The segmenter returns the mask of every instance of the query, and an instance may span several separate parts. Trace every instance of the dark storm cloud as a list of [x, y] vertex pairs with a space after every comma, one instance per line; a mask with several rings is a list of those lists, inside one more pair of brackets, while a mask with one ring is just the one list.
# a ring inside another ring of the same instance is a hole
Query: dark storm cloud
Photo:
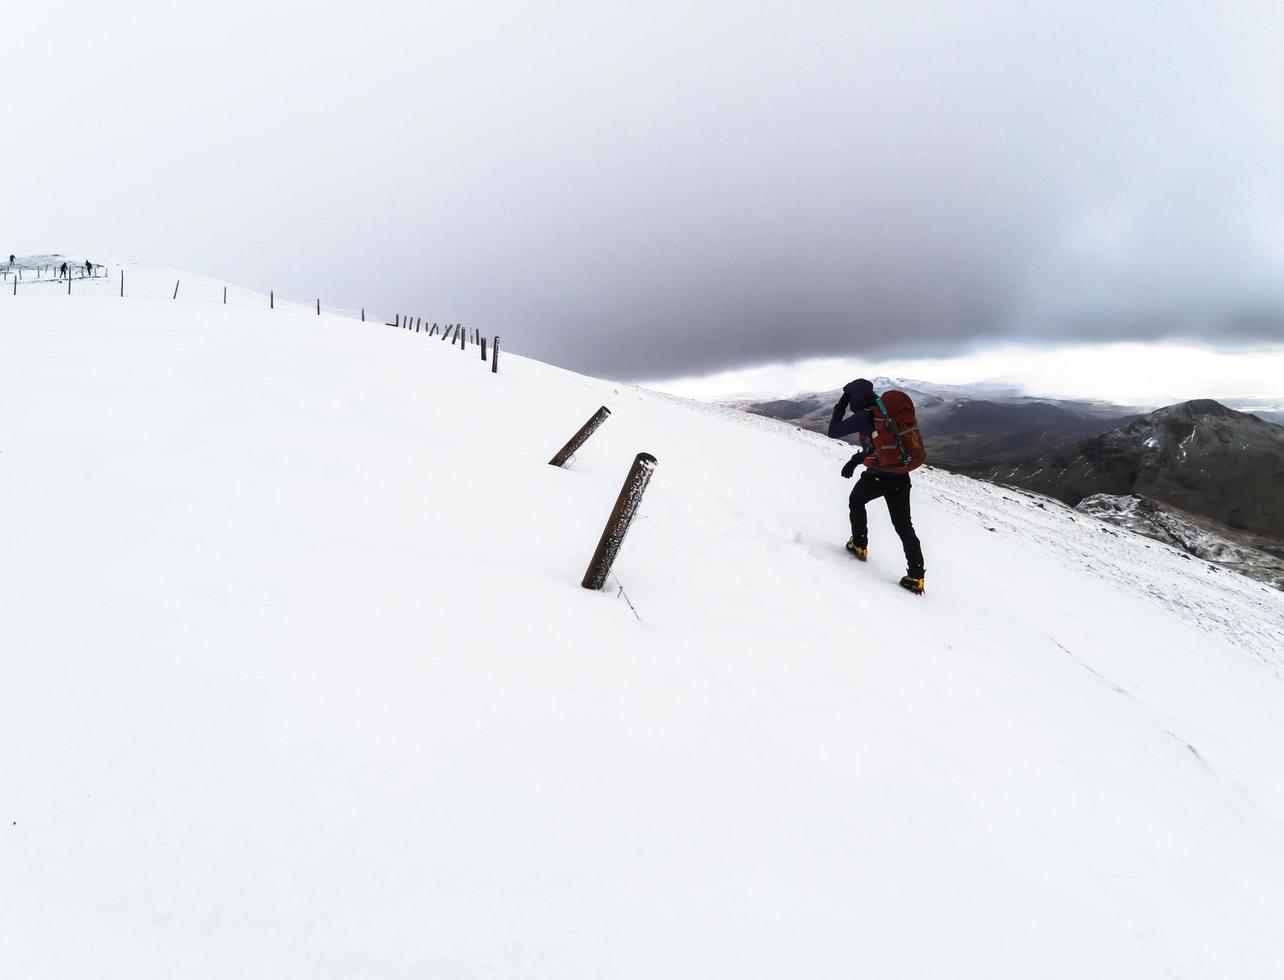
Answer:
[[377, 2], [337, 11], [269, 0], [190, 10], [132, 0], [107, 24], [94, 4], [72, 0], [57, 34], [26, 21], [0, 39], [12, 77], [28, 79], [29, 97], [8, 100], [3, 181], [11, 189], [10, 250], [64, 249], [77, 242], [108, 253], [190, 267], [280, 292], [465, 321], [505, 336], [514, 348], [581, 370], [637, 379], [815, 355], [947, 351], [990, 338], [1049, 340], [1191, 336], [1234, 344], [1284, 337], [1284, 75], [1278, 54], [1284, 11], [1278, 4], [1044, 2], [478, 5]]

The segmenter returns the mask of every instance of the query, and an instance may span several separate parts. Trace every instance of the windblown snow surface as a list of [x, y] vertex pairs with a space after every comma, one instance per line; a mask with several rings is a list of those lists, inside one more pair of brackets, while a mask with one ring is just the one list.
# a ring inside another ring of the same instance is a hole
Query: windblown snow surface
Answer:
[[[778, 423], [593, 379], [505, 353], [500, 374], [433, 337], [306, 311], [115, 296], [0, 295], [0, 972], [4, 977], [469, 978], [1236, 978], [1284, 976], [1284, 595], [1046, 501], [930, 469], [915, 475], [915, 517], [928, 559], [928, 595], [915, 598], [894, 585], [904, 566], [884, 511], [873, 506], [870, 563], [847, 557], [845, 446]], [[645, 449], [660, 463], [606, 592], [578, 585], [631, 459]], [[600, 404], [614, 413], [565, 471], [546, 461]]]

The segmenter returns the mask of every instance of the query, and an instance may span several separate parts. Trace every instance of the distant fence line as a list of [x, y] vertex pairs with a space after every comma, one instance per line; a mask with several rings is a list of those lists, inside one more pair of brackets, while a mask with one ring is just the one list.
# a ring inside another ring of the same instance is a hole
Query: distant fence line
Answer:
[[344, 317], [362, 322], [383, 322], [387, 325], [430, 336], [439, 335], [444, 341], [449, 334], [451, 345], [467, 351], [470, 344], [479, 349], [481, 361], [486, 362], [488, 343], [492, 373], [498, 373], [499, 355], [499, 337], [488, 338], [479, 331], [451, 322], [439, 329], [437, 322], [426, 329], [423, 318], [397, 312], [392, 322], [368, 319], [366, 308], [352, 309], [324, 306], [320, 298], [307, 303], [278, 300], [273, 289], [266, 295], [242, 288], [205, 283], [183, 287], [181, 280], [176, 279], [172, 288], [157, 289], [154, 278], [151, 286], [140, 289], [129, 282], [124, 268], [114, 275], [106, 267], [97, 264], [72, 266], [68, 262], [68, 274], [61, 274], [61, 263], [30, 265], [17, 263], [0, 267], [4, 282], [11, 283], [11, 295], [85, 295], [156, 299], [184, 302], [201, 302], [245, 308], [292, 309], [296, 311]]

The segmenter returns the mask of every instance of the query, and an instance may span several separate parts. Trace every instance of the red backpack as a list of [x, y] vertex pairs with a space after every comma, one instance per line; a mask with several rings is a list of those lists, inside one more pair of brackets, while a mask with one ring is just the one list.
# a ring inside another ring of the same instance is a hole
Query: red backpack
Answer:
[[892, 474], [906, 474], [922, 465], [926, 459], [926, 452], [918, 426], [915, 409], [911, 398], [903, 391], [891, 390], [876, 398], [872, 411], [874, 426], [872, 448], [865, 457], [864, 465]]

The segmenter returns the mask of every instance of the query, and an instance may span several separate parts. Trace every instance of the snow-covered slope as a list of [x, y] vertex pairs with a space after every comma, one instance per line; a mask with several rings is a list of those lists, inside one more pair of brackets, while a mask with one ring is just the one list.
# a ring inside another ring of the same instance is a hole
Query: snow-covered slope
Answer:
[[[916, 521], [927, 553], [928, 595], [919, 599], [895, 587], [903, 565], [886, 517], [875, 506], [870, 564], [846, 557], [846, 447], [776, 422], [694, 404], [505, 355], [500, 375], [434, 338], [307, 312], [75, 294], [0, 299], [0, 971], [11, 977], [1280, 977], [1284, 963], [1284, 595], [1048, 502], [941, 472], [915, 474]], [[646, 449], [660, 465], [616, 568], [629, 600], [578, 584], [630, 460]], [[614, 413], [567, 471], [546, 465], [554, 451], [602, 403]]]

